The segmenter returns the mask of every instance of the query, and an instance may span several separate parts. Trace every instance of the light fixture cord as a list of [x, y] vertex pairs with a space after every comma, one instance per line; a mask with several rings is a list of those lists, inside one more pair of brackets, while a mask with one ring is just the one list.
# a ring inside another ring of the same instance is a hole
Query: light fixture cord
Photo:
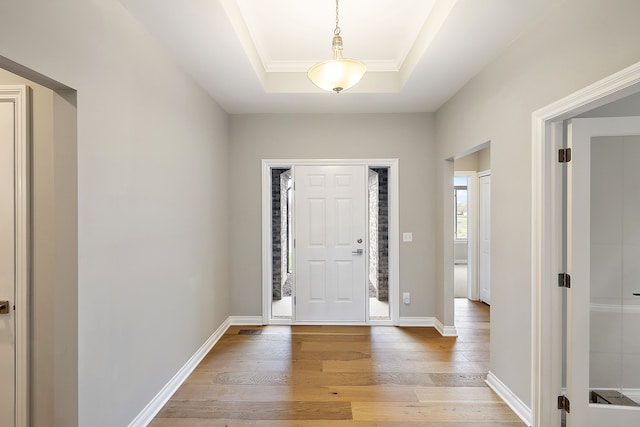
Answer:
[[343, 45], [342, 37], [340, 35], [341, 30], [339, 26], [339, 0], [336, 0], [336, 26], [334, 30], [334, 35], [332, 43], [333, 55], [334, 60], [342, 59], [342, 55]]
[[336, 0], [336, 24], [334, 32], [334, 35], [339, 35], [341, 30], [339, 26], [339, 0]]

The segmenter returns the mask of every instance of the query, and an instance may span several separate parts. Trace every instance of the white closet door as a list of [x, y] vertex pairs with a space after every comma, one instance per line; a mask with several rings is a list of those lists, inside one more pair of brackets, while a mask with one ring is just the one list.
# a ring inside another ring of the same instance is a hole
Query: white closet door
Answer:
[[490, 304], [491, 288], [490, 261], [490, 252], [491, 244], [490, 240], [491, 234], [490, 209], [490, 175], [482, 175], [479, 179], [479, 273], [480, 300]]

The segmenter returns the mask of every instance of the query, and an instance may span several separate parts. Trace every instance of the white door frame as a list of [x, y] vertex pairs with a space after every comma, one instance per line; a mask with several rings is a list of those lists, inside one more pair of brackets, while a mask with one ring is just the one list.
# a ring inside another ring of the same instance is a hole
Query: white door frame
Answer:
[[557, 326], [562, 324], [561, 290], [557, 287], [557, 275], [562, 267], [562, 182], [561, 167], [557, 160], [557, 149], [563, 145], [563, 121], [567, 119], [640, 91], [640, 62], [532, 113], [532, 291], [532, 420], [533, 426], [553, 426], [559, 419], [556, 407], [556, 398], [561, 392], [562, 348], [562, 330]]
[[29, 423], [29, 310], [30, 257], [30, 159], [29, 108], [30, 88], [24, 85], [12, 85], [8, 86], [0, 86], [0, 102], [9, 102], [15, 105], [14, 170], [15, 204], [15, 300], [10, 303], [15, 312], [15, 426], [20, 427], [27, 427]]
[[376, 167], [389, 168], [389, 296], [390, 320], [369, 320], [368, 314], [365, 324], [380, 324], [397, 325], [399, 320], [399, 299], [398, 295], [399, 283], [399, 165], [398, 159], [262, 159], [262, 166], [262, 298], [263, 302], [262, 317], [263, 324], [292, 324], [292, 321], [275, 321], [270, 317], [272, 300], [272, 259], [271, 200], [271, 169], [278, 168], [290, 168], [295, 165], [365, 165], [369, 167]]

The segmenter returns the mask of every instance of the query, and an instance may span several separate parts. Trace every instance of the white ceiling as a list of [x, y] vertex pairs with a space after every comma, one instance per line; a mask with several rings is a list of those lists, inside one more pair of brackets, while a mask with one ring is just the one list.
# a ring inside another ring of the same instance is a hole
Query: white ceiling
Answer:
[[335, 25], [335, 0], [120, 0], [174, 56], [205, 90], [229, 113], [305, 112], [310, 113], [335, 112], [430, 112], [436, 110], [505, 49], [525, 30], [563, 0], [340, 0], [340, 24], [344, 45], [344, 56], [361, 60], [369, 71], [357, 86], [340, 94], [320, 91], [307, 79], [306, 72], [311, 65], [331, 58], [331, 42]]

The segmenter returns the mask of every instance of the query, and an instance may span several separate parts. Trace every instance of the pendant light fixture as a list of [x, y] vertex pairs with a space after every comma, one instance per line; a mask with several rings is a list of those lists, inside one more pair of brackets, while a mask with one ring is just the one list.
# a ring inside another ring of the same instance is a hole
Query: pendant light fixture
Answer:
[[340, 35], [341, 30], [339, 24], [339, 2], [336, 0], [336, 24], [332, 43], [333, 55], [333, 59], [314, 65], [308, 72], [309, 79], [317, 86], [322, 89], [339, 93], [352, 87], [360, 81], [366, 71], [366, 66], [362, 63], [353, 59], [347, 59], [342, 57], [343, 45], [342, 37]]

